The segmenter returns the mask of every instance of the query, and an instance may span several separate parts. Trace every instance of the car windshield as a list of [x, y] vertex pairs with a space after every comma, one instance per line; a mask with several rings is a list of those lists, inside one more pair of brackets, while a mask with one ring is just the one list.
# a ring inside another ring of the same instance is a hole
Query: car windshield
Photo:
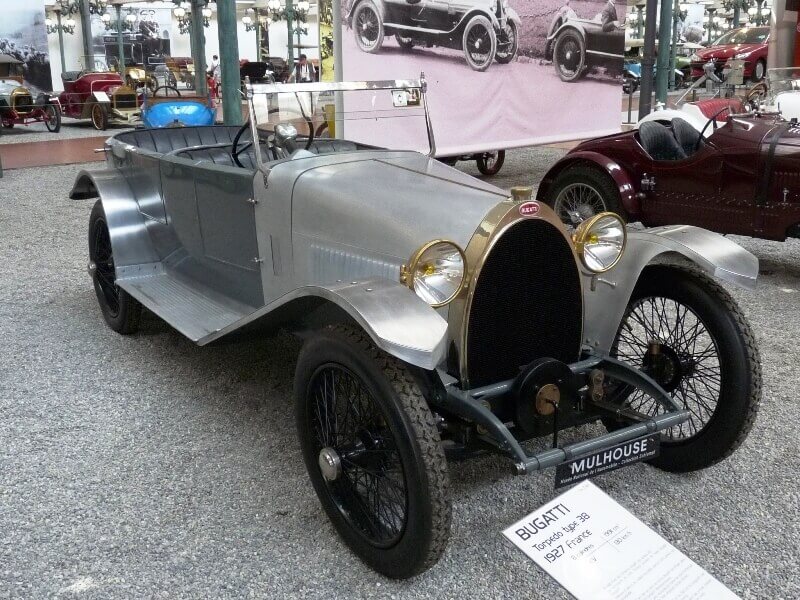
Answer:
[[0, 79], [0, 94], [4, 94], [9, 93], [16, 89], [20, 85], [17, 81], [9, 80], [4, 80]]
[[769, 91], [773, 95], [781, 92], [792, 91], [796, 91], [800, 90], [800, 68], [796, 67], [790, 67], [788, 68], [779, 68], [769, 69], [767, 73], [767, 83]]
[[757, 28], [744, 28], [735, 30], [725, 34], [716, 40], [713, 45], [717, 46], [724, 45], [757, 44], [766, 42], [768, 38], [770, 30], [768, 27], [759, 27]]
[[82, 55], [79, 60], [82, 72], [97, 72], [102, 73], [110, 71], [106, 57], [103, 55]]
[[358, 145], [427, 152], [434, 148], [433, 136], [429, 131], [424, 79], [387, 81], [295, 84], [254, 84], [248, 87], [249, 100], [260, 140], [259, 149], [261, 160], [264, 164], [279, 158], [271, 149], [276, 126], [280, 124], [293, 126], [297, 132], [297, 149], [312, 149], [330, 139], [347, 140]]

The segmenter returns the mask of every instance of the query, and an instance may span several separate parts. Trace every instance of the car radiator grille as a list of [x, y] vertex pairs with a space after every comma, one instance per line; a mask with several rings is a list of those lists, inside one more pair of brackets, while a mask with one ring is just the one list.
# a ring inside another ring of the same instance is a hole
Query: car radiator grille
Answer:
[[33, 100], [32, 96], [28, 94], [19, 94], [15, 95], [13, 100], [14, 108], [18, 113], [28, 113], [32, 111], [34, 107]]
[[513, 225], [495, 244], [481, 270], [471, 305], [467, 333], [467, 370], [470, 388], [479, 387], [515, 377], [522, 367], [539, 358], [550, 357], [570, 363], [578, 359], [580, 354], [583, 309], [580, 274], [569, 243], [556, 227], [544, 220], [528, 219]]
[[137, 99], [135, 94], [119, 94], [114, 96], [114, 105], [116, 109], [133, 109], [137, 108]]

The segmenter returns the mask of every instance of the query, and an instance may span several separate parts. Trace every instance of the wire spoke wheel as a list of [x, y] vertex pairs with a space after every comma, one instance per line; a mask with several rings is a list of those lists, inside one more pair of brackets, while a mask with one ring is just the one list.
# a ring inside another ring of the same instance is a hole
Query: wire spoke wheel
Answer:
[[488, 61], [490, 56], [491, 42], [491, 33], [483, 24], [479, 24], [472, 27], [467, 34], [467, 41], [466, 50], [472, 60], [477, 64], [482, 64]]
[[554, 210], [563, 223], [575, 225], [595, 215], [608, 210], [602, 194], [590, 184], [580, 182], [570, 184], [561, 189], [554, 202]]
[[94, 268], [94, 279], [105, 300], [111, 318], [118, 316], [120, 307], [120, 295], [116, 280], [115, 268], [111, 243], [107, 226], [104, 220], [100, 220], [94, 228], [90, 249], [90, 258]]
[[46, 104], [44, 108], [44, 114], [45, 118], [44, 120], [46, 128], [51, 132], [57, 132], [60, 130], [61, 120], [61, 116], [58, 107], [52, 104]]
[[583, 41], [579, 35], [573, 30], [566, 30], [556, 40], [554, 50], [554, 62], [557, 71], [562, 80], [570, 82], [579, 79], [583, 73], [585, 61]]
[[362, 50], [369, 52], [376, 50], [381, 45], [383, 38], [383, 27], [380, 16], [372, 3], [368, 2], [363, 2], [358, 8], [354, 20], [354, 27], [356, 39]]
[[518, 48], [518, 42], [517, 27], [515, 23], [507, 18], [506, 24], [499, 37], [498, 41], [496, 57], [499, 62], [504, 64], [510, 62], [516, 56]]
[[318, 452], [332, 458], [337, 470], [325, 474], [329, 492], [345, 519], [371, 544], [380, 547], [389, 547], [398, 541], [405, 527], [408, 511], [407, 486], [399, 452], [385, 416], [369, 391], [350, 370], [340, 365], [327, 364], [320, 367], [314, 375], [309, 386], [309, 401], [313, 409], [308, 413], [311, 420], [309, 426], [314, 433]]
[[[639, 299], [630, 306], [622, 322], [613, 351], [617, 358], [640, 369], [655, 379], [671, 396], [679, 406], [690, 411], [691, 415], [689, 420], [661, 433], [664, 441], [676, 441], [697, 435], [706, 427], [715, 414], [720, 398], [722, 382], [722, 368], [717, 344], [696, 312], [689, 307], [673, 299], [653, 296]], [[663, 413], [665, 408], [654, 399], [640, 390], [635, 390], [624, 400], [624, 406], [649, 417]]]

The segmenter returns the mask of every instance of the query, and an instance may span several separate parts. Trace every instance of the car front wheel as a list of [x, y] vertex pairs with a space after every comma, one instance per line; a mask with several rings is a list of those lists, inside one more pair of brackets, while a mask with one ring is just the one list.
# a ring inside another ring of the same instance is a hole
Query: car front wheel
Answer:
[[138, 330], [142, 309], [141, 304], [116, 284], [116, 273], [112, 246], [105, 213], [101, 201], [97, 200], [91, 212], [88, 236], [90, 264], [89, 268], [98, 302], [105, 320], [110, 328], [120, 334], [132, 334]]
[[575, 226], [599, 213], [609, 211], [617, 213], [626, 221], [626, 215], [619, 202], [619, 194], [609, 177], [595, 168], [578, 165], [564, 170], [558, 175], [549, 192], [543, 201], [551, 207], [564, 224], [571, 226]]
[[482, 174], [486, 176], [491, 176], [497, 174], [503, 166], [505, 158], [505, 150], [499, 150], [501, 151], [482, 153], [476, 160], [477, 167]]
[[464, 30], [462, 43], [467, 63], [474, 71], [485, 71], [494, 59], [497, 51], [497, 37], [492, 24], [486, 16], [476, 15], [469, 21]]
[[581, 78], [584, 73], [585, 61], [585, 49], [583, 39], [578, 32], [572, 29], [566, 29], [559, 35], [554, 44], [553, 55], [553, 60], [556, 71], [562, 81], [569, 82], [574, 82]]
[[93, 103], [91, 111], [91, 117], [93, 126], [98, 130], [106, 130], [108, 126], [108, 111], [105, 105], [101, 103]]
[[323, 330], [307, 341], [298, 358], [295, 381], [297, 427], [304, 460], [313, 486], [328, 516], [347, 545], [369, 566], [389, 578], [408, 578], [425, 570], [439, 560], [449, 536], [451, 510], [447, 466], [438, 431], [424, 397], [408, 369], [403, 363], [379, 350], [363, 332], [346, 326], [332, 326]]
[[395, 33], [395, 39], [402, 50], [408, 51], [412, 50], [414, 46], [414, 42], [412, 37], [408, 37], [404, 36], [399, 33]]
[[382, 19], [377, 6], [370, 0], [365, 0], [357, 7], [353, 16], [353, 28], [357, 44], [362, 51], [369, 53], [375, 53], [379, 51], [382, 45], [384, 37], [384, 29]]
[[[659, 383], [680, 408], [690, 411], [690, 420], [662, 432], [660, 454], [649, 462], [667, 471], [684, 472], [705, 468], [727, 457], [743, 442], [754, 422], [761, 395], [761, 366], [755, 338], [743, 313], [728, 292], [708, 276], [686, 268], [662, 265], [648, 267], [640, 277], [619, 328], [611, 355], [642, 370]], [[607, 400], [649, 417], [665, 412], [663, 407], [650, 396], [639, 390], [624, 389], [616, 399], [612, 391]], [[604, 423], [611, 430], [629, 424], [607, 418]]]
[[46, 128], [51, 132], [56, 133], [60, 131], [61, 123], [61, 114], [59, 108], [53, 104], [47, 104], [44, 108], [44, 114], [45, 118], [44, 120]]

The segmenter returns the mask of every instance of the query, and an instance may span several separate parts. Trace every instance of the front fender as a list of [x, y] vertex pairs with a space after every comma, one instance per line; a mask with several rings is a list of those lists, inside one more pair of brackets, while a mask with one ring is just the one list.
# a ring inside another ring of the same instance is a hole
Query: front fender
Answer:
[[[403, 361], [427, 370], [433, 370], [444, 361], [447, 347], [447, 323], [443, 317], [404, 285], [384, 278], [371, 278], [356, 282], [338, 283], [331, 285], [308, 285], [297, 288], [229, 326], [197, 341], [203, 345], [262, 320], [269, 320], [272, 313], [279, 314], [285, 309], [294, 316], [298, 310], [291, 310], [292, 306], [302, 305], [301, 310], [308, 311], [308, 305], [301, 304], [304, 299], [316, 299], [321, 304], [329, 303], [345, 312], [347, 316], [366, 332], [377, 346], [389, 354]], [[326, 318], [315, 322], [314, 327], [326, 325]], [[285, 322], [279, 316], [278, 321]]]
[[722, 280], [748, 288], [755, 288], [759, 268], [757, 258], [734, 242], [716, 233], [693, 226], [677, 225], [629, 232], [627, 249], [617, 266], [609, 272], [598, 275], [585, 274], [585, 310], [584, 343], [601, 352], [610, 351], [620, 323], [634, 288], [643, 269], [650, 264], [691, 264], [708, 274]]
[[548, 171], [537, 190], [537, 200], [547, 203], [547, 196], [556, 178], [563, 170], [576, 163], [581, 161], [593, 164], [608, 174], [617, 186], [622, 206], [629, 215], [639, 215], [639, 203], [632, 180], [627, 172], [614, 160], [597, 152], [587, 150], [570, 152]]
[[508, 7], [505, 11], [506, 16], [507, 20], [514, 22], [520, 28], [522, 24], [521, 19], [517, 11], [510, 7]]
[[69, 196], [72, 200], [100, 198], [105, 214], [114, 255], [115, 268], [126, 266], [155, 263], [160, 260], [151, 243], [145, 220], [140, 211], [133, 192], [124, 176], [114, 169], [84, 170], [79, 172]]

